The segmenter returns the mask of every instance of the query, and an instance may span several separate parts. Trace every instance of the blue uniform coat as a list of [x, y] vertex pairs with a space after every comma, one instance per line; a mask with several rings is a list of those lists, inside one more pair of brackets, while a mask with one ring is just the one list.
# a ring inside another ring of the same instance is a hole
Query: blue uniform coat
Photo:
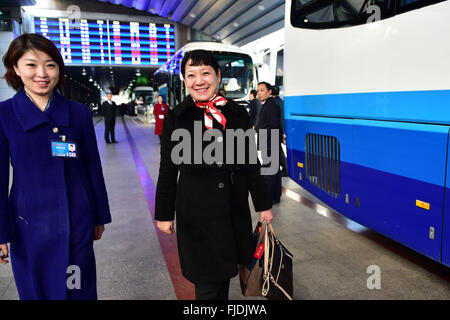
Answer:
[[[0, 103], [0, 244], [10, 243], [11, 259], [16, 285], [21, 299], [96, 299], [96, 271], [93, 247], [94, 226], [111, 222], [108, 200], [90, 111], [85, 105], [66, 99], [55, 90], [48, 111], [41, 112], [26, 95], [21, 88], [13, 98]], [[51, 141], [61, 141], [60, 135], [66, 135], [66, 140], [77, 143], [77, 158], [58, 158], [51, 155]], [[76, 274], [80, 275], [81, 289], [68, 289], [67, 282], [72, 285], [76, 284]], [[13, 168], [12, 187], [8, 192], [10, 160]]]

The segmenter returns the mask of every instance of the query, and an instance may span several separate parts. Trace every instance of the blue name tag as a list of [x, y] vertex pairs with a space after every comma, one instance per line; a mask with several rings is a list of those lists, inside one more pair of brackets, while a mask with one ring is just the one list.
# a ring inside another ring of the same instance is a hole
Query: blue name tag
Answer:
[[52, 155], [54, 157], [56, 157], [77, 158], [77, 147], [76, 143], [72, 142], [51, 141], [51, 145]]

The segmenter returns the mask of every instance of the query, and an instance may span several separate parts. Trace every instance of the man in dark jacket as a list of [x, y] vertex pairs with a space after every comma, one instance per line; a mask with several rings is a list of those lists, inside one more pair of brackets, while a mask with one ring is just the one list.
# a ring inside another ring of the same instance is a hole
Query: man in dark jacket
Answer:
[[[284, 134], [283, 135], [282, 141], [285, 141], [285, 135], [286, 131], [285, 127], [284, 110], [284, 102], [279, 96], [279, 87], [275, 84], [272, 88], [272, 97], [280, 109], [280, 115], [281, 127]], [[286, 156], [282, 148], [280, 148], [280, 164], [282, 168], [281, 172], [282, 176], [287, 177], [288, 175], [287, 167]]]
[[[102, 105], [102, 110], [104, 115], [105, 125], [105, 142], [108, 144], [114, 143], [118, 143], [115, 138], [115, 134], [114, 131], [115, 127], [116, 109], [116, 105], [112, 100], [112, 95], [111, 93], [107, 93], [107, 101], [105, 101]], [[111, 141], [110, 139], [111, 136]]]
[[[258, 98], [262, 105], [260, 110], [256, 127], [256, 131], [258, 132], [258, 142], [260, 150], [267, 155], [268, 159], [272, 159], [272, 162], [277, 156], [276, 167], [276, 173], [264, 175], [273, 203], [275, 204], [280, 202], [281, 192], [281, 174], [279, 168], [279, 151], [281, 139], [283, 135], [280, 119], [280, 109], [271, 96], [272, 92], [271, 85], [265, 82], [259, 83], [257, 92]], [[274, 164], [268, 163], [263, 163], [262, 168], [267, 167]], [[278, 141], [276, 142], [271, 141], [272, 136], [277, 137]], [[263, 129], [267, 130], [267, 134], [265, 136], [261, 133]], [[267, 150], [262, 150], [260, 149], [265, 144]], [[272, 151], [272, 144], [277, 147]], [[262, 141], [262, 139], [267, 139], [266, 141]]]
[[256, 99], [257, 95], [257, 94], [256, 90], [251, 90], [250, 94], [249, 95], [250, 100], [249, 109], [249, 115], [252, 126], [255, 127], [257, 123], [257, 118], [259, 111], [260, 107], [260, 103], [258, 99]]

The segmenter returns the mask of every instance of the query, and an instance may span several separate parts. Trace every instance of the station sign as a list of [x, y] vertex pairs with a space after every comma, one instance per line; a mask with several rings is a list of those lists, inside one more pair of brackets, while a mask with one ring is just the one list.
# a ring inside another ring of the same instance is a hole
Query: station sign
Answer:
[[35, 32], [44, 36], [54, 42], [63, 57], [65, 64], [86, 65], [123, 65], [160, 66], [167, 62], [175, 52], [175, 25], [169, 24], [134, 22], [126, 21], [82, 19], [73, 20], [66, 18], [35, 17]]

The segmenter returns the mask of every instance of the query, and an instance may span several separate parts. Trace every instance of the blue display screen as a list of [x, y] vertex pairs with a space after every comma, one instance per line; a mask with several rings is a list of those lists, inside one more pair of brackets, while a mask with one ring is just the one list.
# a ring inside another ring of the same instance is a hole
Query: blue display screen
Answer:
[[35, 32], [44, 36], [53, 41], [59, 50], [66, 64], [74, 64], [139, 65], [160, 66], [167, 62], [175, 52], [175, 30], [173, 25], [167, 24], [116, 21], [110, 20], [93, 20], [83, 19], [75, 20], [67, 18], [57, 18], [35, 17]]

